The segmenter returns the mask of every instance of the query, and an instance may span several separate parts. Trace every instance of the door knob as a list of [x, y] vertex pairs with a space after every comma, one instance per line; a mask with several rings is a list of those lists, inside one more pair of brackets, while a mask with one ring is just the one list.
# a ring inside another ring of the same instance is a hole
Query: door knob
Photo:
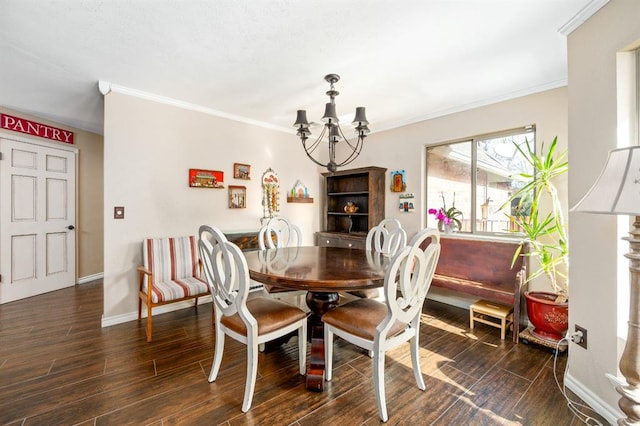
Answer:
[[72, 225], [71, 225], [67, 226], [68, 231], [69, 230], [72, 230], [76, 228]]

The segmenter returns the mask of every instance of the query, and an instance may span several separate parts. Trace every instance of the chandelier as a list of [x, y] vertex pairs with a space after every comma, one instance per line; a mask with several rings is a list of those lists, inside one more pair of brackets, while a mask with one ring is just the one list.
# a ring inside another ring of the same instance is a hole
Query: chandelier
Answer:
[[[331, 172], [335, 172], [338, 168], [350, 163], [360, 154], [363, 144], [364, 139], [370, 131], [367, 126], [369, 123], [366, 118], [365, 113], [365, 107], [356, 107], [355, 117], [352, 123], [355, 127], [357, 137], [356, 141], [350, 141], [346, 138], [339, 125], [339, 120], [336, 113], [335, 98], [340, 93], [334, 89], [334, 83], [339, 82], [340, 76], [336, 74], [328, 74], [324, 78], [330, 85], [330, 89], [325, 93], [330, 97], [330, 102], [326, 104], [324, 116], [322, 118], [324, 125], [322, 132], [314, 142], [308, 143], [309, 136], [311, 135], [310, 124], [307, 119], [306, 110], [298, 110], [296, 121], [293, 126], [297, 128], [297, 134], [300, 138], [306, 154], [314, 163], [327, 168]], [[329, 159], [325, 164], [314, 157], [314, 152], [320, 145], [325, 135], [327, 136]], [[342, 140], [347, 144], [350, 150], [348, 151], [344, 160], [336, 161], [336, 144]]]

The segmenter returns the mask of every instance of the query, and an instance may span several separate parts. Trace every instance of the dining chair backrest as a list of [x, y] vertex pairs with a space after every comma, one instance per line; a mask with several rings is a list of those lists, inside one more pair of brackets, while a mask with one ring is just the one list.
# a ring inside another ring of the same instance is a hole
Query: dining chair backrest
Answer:
[[228, 241], [219, 229], [203, 224], [199, 229], [199, 245], [205, 276], [210, 287], [214, 302], [214, 316], [215, 338], [214, 356], [208, 381], [213, 383], [217, 378], [222, 361], [226, 335], [247, 346], [247, 370], [242, 411], [247, 412], [251, 406], [256, 382], [259, 346], [280, 338], [298, 330], [299, 368], [300, 374], [304, 374], [306, 366], [306, 315], [303, 310], [267, 296], [258, 295], [248, 298], [250, 281], [247, 263], [243, 253], [236, 245]]
[[237, 312], [242, 316], [247, 313], [242, 307], [245, 305], [250, 286], [249, 281], [248, 268], [243, 254], [236, 245], [228, 241], [224, 234], [217, 228], [206, 225], [202, 225], [199, 229], [199, 245], [200, 255], [206, 280], [209, 284], [216, 310], [216, 319], [223, 315], [230, 316]]
[[409, 342], [414, 376], [419, 389], [426, 390], [420, 367], [419, 344], [419, 331], [422, 308], [434, 274], [441, 250], [439, 231], [434, 229], [425, 229], [417, 234], [407, 246], [401, 248], [392, 258], [385, 274], [384, 290], [385, 294], [384, 302], [364, 298], [345, 303], [325, 313], [322, 317], [325, 335], [325, 356], [326, 362], [325, 379], [331, 382], [333, 373], [333, 340], [336, 335], [351, 343], [368, 350], [373, 360], [373, 372], [377, 403], [380, 419], [385, 423], [388, 419], [385, 391], [384, 374], [386, 352], [396, 348], [405, 342]]
[[378, 327], [378, 331], [387, 330], [397, 321], [406, 324], [413, 323], [417, 327], [422, 307], [433, 278], [441, 250], [439, 232], [434, 229], [427, 228], [414, 236], [408, 246], [404, 247], [394, 258], [386, 273], [384, 291], [388, 310], [387, 319]]
[[300, 228], [283, 217], [272, 217], [260, 230], [258, 236], [258, 244], [261, 251], [268, 248], [301, 246], [301, 233]]
[[397, 219], [391, 218], [382, 220], [380, 223], [369, 230], [365, 243], [366, 250], [369, 251], [374, 250], [380, 253], [392, 256], [400, 249], [406, 245], [407, 239], [406, 233]]

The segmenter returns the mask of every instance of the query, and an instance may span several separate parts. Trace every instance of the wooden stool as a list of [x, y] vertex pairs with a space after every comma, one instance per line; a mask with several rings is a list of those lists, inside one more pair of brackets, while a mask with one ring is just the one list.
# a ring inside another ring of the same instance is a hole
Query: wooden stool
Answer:
[[[477, 321], [493, 327], [500, 328], [501, 332], [501, 339], [505, 340], [506, 328], [513, 323], [513, 307], [483, 300], [479, 300], [470, 306], [470, 328], [474, 329], [474, 321]], [[499, 323], [490, 319], [491, 318], [499, 321]]]

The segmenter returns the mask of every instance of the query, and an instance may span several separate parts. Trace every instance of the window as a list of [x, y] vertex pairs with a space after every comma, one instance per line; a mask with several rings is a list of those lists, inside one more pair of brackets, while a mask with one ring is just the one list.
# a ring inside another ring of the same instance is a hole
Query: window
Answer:
[[[504, 205], [513, 193], [528, 182], [520, 174], [532, 174], [533, 170], [516, 147], [520, 147], [526, 152], [526, 142], [535, 146], [535, 127], [531, 125], [518, 129], [427, 147], [427, 209], [435, 209], [456, 207], [462, 214], [460, 232], [502, 234], [517, 231], [511, 218], [517, 215], [526, 214], [527, 200], [515, 201], [509, 206]], [[438, 227], [436, 216], [427, 214], [427, 227]]]

